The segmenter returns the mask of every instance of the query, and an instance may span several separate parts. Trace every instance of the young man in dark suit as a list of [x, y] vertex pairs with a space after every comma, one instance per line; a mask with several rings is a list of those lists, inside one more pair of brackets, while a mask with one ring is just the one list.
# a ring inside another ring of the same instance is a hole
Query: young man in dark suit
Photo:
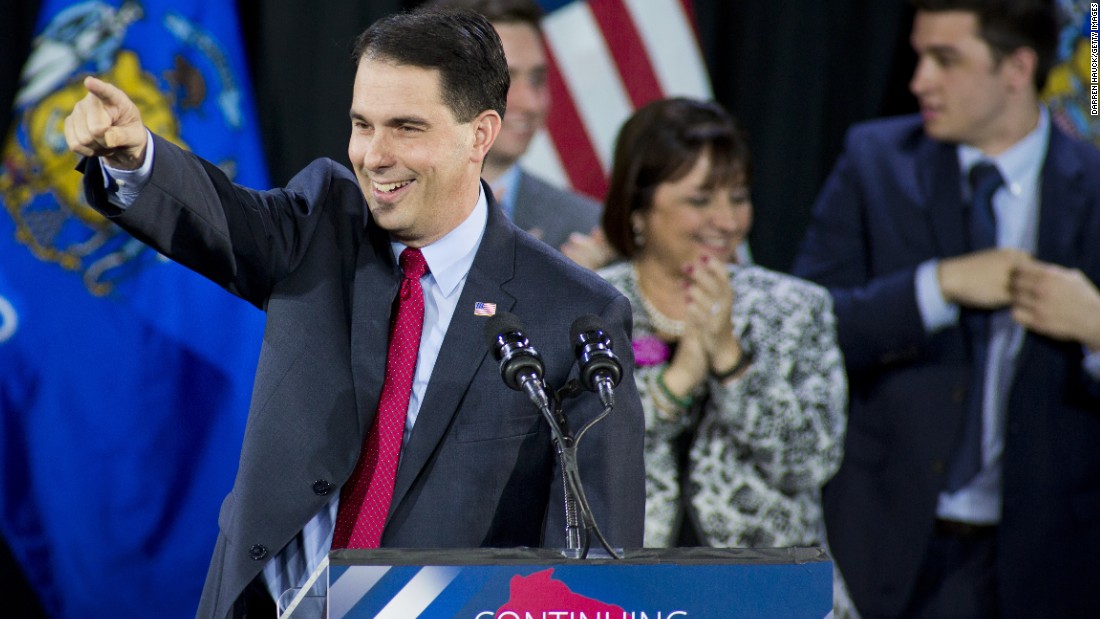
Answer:
[[851, 129], [842, 155], [821, 193], [793, 272], [828, 287], [834, 296], [839, 336], [850, 377], [850, 412], [844, 464], [823, 493], [828, 543], [863, 617], [987, 617], [1084, 616], [1095, 612], [1100, 568], [1091, 551], [1100, 544], [1100, 329], [1096, 326], [1100, 275], [1100, 173], [1100, 151], [1070, 138], [1052, 123], [1038, 96], [1052, 63], [1058, 35], [1057, 10], [1051, 0], [919, 0], [911, 39], [919, 60], [909, 87], [920, 102], [920, 116], [873, 121]]
[[[299, 587], [332, 547], [490, 547], [565, 546], [562, 477], [547, 425], [524, 395], [507, 388], [484, 341], [486, 314], [508, 310], [526, 321], [526, 333], [542, 354], [547, 382], [555, 388], [576, 374], [568, 327], [575, 316], [600, 314], [625, 365], [615, 412], [590, 431], [580, 449], [580, 468], [595, 515], [611, 545], [641, 546], [643, 509], [642, 417], [631, 368], [629, 303], [611, 287], [515, 227], [501, 212], [480, 177], [483, 161], [500, 132], [509, 80], [500, 40], [487, 20], [471, 12], [423, 10], [383, 19], [364, 31], [356, 45], [349, 156], [353, 172], [330, 160], [315, 160], [283, 189], [261, 192], [234, 185], [219, 168], [146, 131], [137, 108], [121, 90], [91, 77], [84, 82], [89, 92], [65, 123], [70, 149], [84, 157], [86, 191], [93, 206], [157, 250], [209, 277], [267, 312], [267, 325], [237, 478], [219, 516], [220, 532], [198, 613], [203, 617], [256, 614], [287, 589]], [[566, 402], [566, 413], [577, 427], [603, 411], [594, 393]]]

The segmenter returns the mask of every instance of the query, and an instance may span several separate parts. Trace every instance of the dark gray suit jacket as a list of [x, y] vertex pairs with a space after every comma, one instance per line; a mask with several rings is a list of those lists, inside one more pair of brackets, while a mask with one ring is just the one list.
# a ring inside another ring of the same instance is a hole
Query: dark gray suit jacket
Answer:
[[600, 222], [602, 208], [599, 203], [583, 195], [555, 187], [520, 168], [518, 186], [515, 193], [515, 205], [513, 216], [515, 224], [522, 229], [531, 232], [551, 247], [560, 248], [574, 231], [589, 235]]
[[[814, 217], [792, 272], [828, 287], [833, 296], [839, 339], [849, 374], [850, 407], [843, 465], [824, 490], [824, 515], [830, 547], [860, 611], [877, 616], [896, 616], [908, 601], [932, 537], [938, 497], [952, 450], [960, 434], [972, 373], [965, 338], [959, 326], [927, 335], [917, 304], [913, 275], [920, 262], [967, 253], [966, 227], [956, 146], [928, 139], [919, 117], [911, 116], [859, 124], [849, 132], [845, 150], [814, 206]], [[1085, 375], [1081, 345], [1027, 333], [1007, 395], [1003, 463], [1003, 510], [997, 537], [997, 576], [1004, 617], [1075, 617], [1095, 614], [1100, 565], [1094, 558], [1100, 542], [1100, 383]], [[1037, 258], [1083, 271], [1093, 282], [1100, 282], [1100, 173], [1100, 150], [1066, 136], [1052, 123], [1049, 147], [1042, 170]]]
[[[385, 233], [370, 218], [357, 181], [346, 168], [330, 160], [315, 160], [284, 188], [261, 193], [234, 185], [214, 166], [157, 137], [152, 177], [135, 204], [122, 213], [107, 203], [98, 164], [86, 166], [85, 187], [91, 204], [159, 251], [206, 276], [268, 312], [266, 328], [236, 481], [219, 514], [220, 532], [201, 601], [199, 617], [225, 617], [265, 564], [337, 493], [353, 469], [375, 412], [383, 381], [391, 307], [401, 279]], [[529, 339], [543, 356], [548, 384], [557, 388], [577, 373], [568, 336], [572, 319], [587, 312], [601, 315], [626, 366], [614, 413], [594, 428], [580, 445], [581, 473], [597, 520], [612, 545], [641, 546], [644, 507], [643, 420], [633, 379], [629, 301], [594, 274], [580, 268], [511, 224], [490, 199], [488, 224], [441, 349], [415, 426], [404, 448], [382, 546], [440, 548], [565, 545], [562, 478], [547, 426], [524, 395], [506, 388], [482, 335], [486, 318], [472, 315], [475, 301], [493, 302], [523, 319]], [[564, 408], [575, 428], [602, 410], [595, 395], [586, 392]]]

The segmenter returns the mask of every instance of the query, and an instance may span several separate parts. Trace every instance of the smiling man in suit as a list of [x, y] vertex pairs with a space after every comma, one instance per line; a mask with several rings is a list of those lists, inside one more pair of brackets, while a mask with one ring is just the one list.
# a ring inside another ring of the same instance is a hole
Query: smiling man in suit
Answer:
[[1100, 546], [1100, 330], [1097, 325], [1100, 272], [1100, 151], [1059, 131], [1038, 97], [1052, 63], [1058, 34], [1057, 11], [1053, 0], [919, 0], [910, 40], [919, 59], [909, 87], [920, 102], [920, 116], [875, 121], [852, 128], [843, 154], [821, 192], [793, 272], [828, 287], [834, 297], [839, 337], [849, 373], [851, 395], [845, 461], [824, 491], [825, 524], [832, 552], [863, 617], [1079, 617], [1095, 613], [1100, 566], [1093, 551]]
[[[483, 161], [500, 132], [509, 80], [501, 43], [488, 21], [472, 12], [422, 10], [385, 18], [364, 31], [356, 45], [349, 150], [352, 171], [330, 160], [316, 160], [283, 189], [261, 192], [235, 185], [215, 166], [147, 132], [133, 102], [119, 89], [90, 77], [84, 82], [88, 92], [65, 123], [69, 146], [84, 159], [86, 193], [95, 207], [157, 250], [198, 271], [267, 312], [267, 325], [237, 478], [218, 519], [221, 528], [198, 613], [202, 617], [261, 616], [286, 589], [299, 587], [331, 548], [565, 546], [562, 477], [547, 425], [523, 394], [507, 389], [482, 336], [489, 304], [527, 320], [527, 334], [543, 355], [548, 384], [558, 387], [577, 374], [568, 335], [571, 319], [586, 313], [600, 314], [625, 364], [615, 412], [592, 430], [580, 448], [580, 469], [594, 513], [611, 545], [640, 547], [644, 501], [641, 410], [631, 372], [629, 302], [612, 288], [508, 222], [480, 178]], [[566, 413], [577, 427], [603, 410], [596, 396], [587, 392], [566, 403]]]

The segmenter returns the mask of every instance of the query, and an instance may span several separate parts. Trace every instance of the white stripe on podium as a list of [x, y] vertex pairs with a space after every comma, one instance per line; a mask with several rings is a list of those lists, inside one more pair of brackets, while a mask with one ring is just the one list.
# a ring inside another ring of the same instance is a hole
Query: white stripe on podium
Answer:
[[333, 619], [342, 619], [369, 591], [390, 569], [390, 566], [353, 566], [343, 573], [329, 588], [329, 616]]
[[462, 569], [451, 566], [432, 566], [425, 567], [376, 615], [375, 619], [407, 619], [419, 616], [442, 592], [454, 579]]

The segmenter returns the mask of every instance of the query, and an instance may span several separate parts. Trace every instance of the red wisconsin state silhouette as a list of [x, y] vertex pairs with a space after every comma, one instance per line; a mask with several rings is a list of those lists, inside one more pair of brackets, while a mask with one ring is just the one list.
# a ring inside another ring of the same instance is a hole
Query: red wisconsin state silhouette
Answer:
[[510, 596], [508, 601], [497, 610], [497, 615], [509, 611], [523, 617], [525, 612], [541, 618], [543, 612], [568, 611], [575, 613], [584, 612], [589, 619], [602, 619], [614, 617], [622, 617], [623, 608], [574, 593], [565, 583], [552, 579], [553, 567], [530, 575], [526, 577], [518, 575], [512, 577], [510, 581]]

